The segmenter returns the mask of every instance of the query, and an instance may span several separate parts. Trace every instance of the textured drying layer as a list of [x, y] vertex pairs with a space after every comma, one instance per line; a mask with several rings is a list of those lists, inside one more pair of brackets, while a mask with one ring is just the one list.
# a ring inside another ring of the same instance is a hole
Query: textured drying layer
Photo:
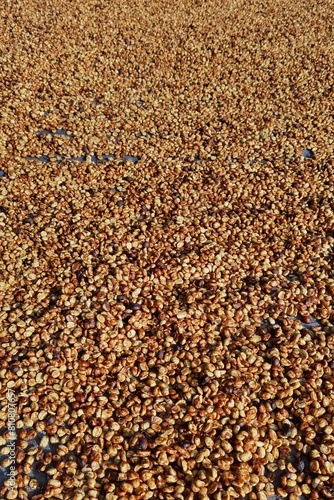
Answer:
[[[7, 499], [192, 500], [334, 498], [334, 461], [333, 192], [333, 38], [334, 2], [276, 1], [68, 1], [1, 1], [0, 58], [0, 319], [1, 325], [0, 496]], [[14, 392], [16, 407], [16, 489], [10, 491], [10, 456], [7, 400]]]

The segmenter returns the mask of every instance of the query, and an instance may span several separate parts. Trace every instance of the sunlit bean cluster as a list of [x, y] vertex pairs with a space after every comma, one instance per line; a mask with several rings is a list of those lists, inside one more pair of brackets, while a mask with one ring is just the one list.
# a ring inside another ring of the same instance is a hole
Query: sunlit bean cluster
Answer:
[[[274, 1], [113, 1], [15, 0], [2, 2], [0, 40], [0, 338], [0, 496], [5, 499], [116, 500], [207, 500], [334, 499], [334, 290], [333, 247], [334, 243], [333, 38], [334, 10], [330, 2]], [[9, 387], [17, 397], [16, 485], [13, 491], [5, 474], [9, 464], [6, 394]]]

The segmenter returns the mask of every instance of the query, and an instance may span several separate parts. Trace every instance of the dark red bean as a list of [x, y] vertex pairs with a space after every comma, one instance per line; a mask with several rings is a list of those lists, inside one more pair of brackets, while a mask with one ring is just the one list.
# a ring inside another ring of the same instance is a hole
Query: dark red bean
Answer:
[[49, 425], [51, 425], [56, 421], [56, 417], [54, 415], [50, 415], [46, 420], [46, 424]]
[[146, 450], [148, 446], [148, 441], [145, 437], [141, 437], [138, 441], [138, 445], [137, 445], [139, 450]]
[[188, 449], [191, 447], [191, 443], [188, 441], [184, 441], [181, 446], [183, 447], [181, 448]]
[[132, 311], [137, 311], [141, 309], [141, 305], [137, 303], [132, 303], [129, 305], [129, 309], [134, 310]]

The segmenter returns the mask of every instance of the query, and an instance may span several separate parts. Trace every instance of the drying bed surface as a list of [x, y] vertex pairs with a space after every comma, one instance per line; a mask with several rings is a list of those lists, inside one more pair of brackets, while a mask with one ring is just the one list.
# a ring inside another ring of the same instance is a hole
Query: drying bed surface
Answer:
[[[0, 359], [0, 496], [7, 499], [205, 500], [334, 499], [334, 483], [333, 166], [333, 2], [196, 0], [180, 2], [58, 1], [15, 0], [1, 3], [0, 58], [1, 129], [0, 134]], [[15, 415], [15, 440], [9, 417]], [[15, 468], [15, 488], [10, 468]]]

